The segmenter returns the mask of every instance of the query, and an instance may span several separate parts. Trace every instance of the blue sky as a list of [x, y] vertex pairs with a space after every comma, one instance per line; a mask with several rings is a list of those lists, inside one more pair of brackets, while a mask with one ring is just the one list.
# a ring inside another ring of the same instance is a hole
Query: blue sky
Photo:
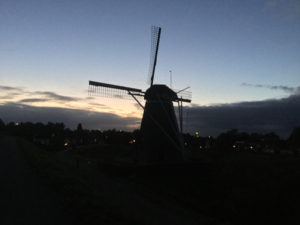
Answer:
[[[150, 52], [150, 25], [162, 26], [162, 33], [157, 68], [154, 82], [169, 84], [169, 69], [173, 74], [173, 87], [178, 89], [190, 86], [193, 93], [193, 103], [200, 105], [262, 100], [286, 97], [290, 94], [282, 89], [258, 88], [254, 85], [265, 85], [298, 87], [300, 83], [300, 0], [261, 0], [241, 1], [237, 0], [219, 1], [186, 1], [170, 0], [166, 1], [124, 0], [97, 1], [69, 0], [49, 1], [35, 0], [20, 1], [12, 0], [0, 0], [0, 85], [5, 86], [22, 88], [30, 94], [45, 91], [52, 92], [60, 95], [81, 98], [87, 97], [88, 80], [93, 80], [146, 89], [148, 87], [146, 83]], [[102, 100], [111, 107], [110, 111], [124, 116], [126, 112], [118, 112], [128, 104], [129, 114], [134, 114], [134, 102], [125, 103], [118, 108]], [[62, 105], [70, 108], [92, 109], [85, 105], [77, 104]], [[20, 101], [20, 97], [1, 100], [2, 104], [6, 102]], [[42, 106], [61, 106], [49, 101], [44, 101]], [[37, 101], [29, 104], [41, 106]], [[106, 111], [99, 107], [97, 111]]]

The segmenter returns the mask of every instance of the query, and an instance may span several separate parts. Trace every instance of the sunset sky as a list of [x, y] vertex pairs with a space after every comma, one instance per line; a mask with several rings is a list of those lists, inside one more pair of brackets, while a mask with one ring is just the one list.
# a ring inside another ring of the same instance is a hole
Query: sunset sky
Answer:
[[[300, 93], [300, 0], [253, 0], [249, 1], [231, 0], [226, 1], [170, 0], [90, 0], [86, 1], [80, 0], [0, 0], [0, 107], [18, 106], [31, 107], [31, 110], [53, 107], [63, 109], [70, 109], [87, 111], [92, 114], [96, 111], [127, 118], [141, 118], [142, 112], [133, 101], [96, 98], [89, 97], [87, 92], [88, 80], [92, 80], [145, 89], [149, 86], [146, 83], [150, 58], [150, 47], [151, 41], [150, 32], [151, 24], [162, 27], [161, 40], [154, 83], [170, 84], [169, 70], [172, 70], [174, 88], [179, 89], [190, 86], [193, 94], [191, 112], [196, 109], [252, 102], [277, 101], [295, 96]], [[0, 113], [0, 118], [7, 120], [14, 118]]]

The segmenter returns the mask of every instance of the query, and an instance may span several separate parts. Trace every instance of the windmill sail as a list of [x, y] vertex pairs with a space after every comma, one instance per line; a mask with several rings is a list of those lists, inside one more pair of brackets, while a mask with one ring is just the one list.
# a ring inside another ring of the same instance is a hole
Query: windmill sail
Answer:
[[131, 95], [139, 96], [143, 96], [144, 94], [143, 95], [144, 92], [140, 89], [133, 88], [124, 86], [115, 85], [106, 83], [91, 81], [89, 81], [89, 87], [88, 91], [89, 95], [93, 95], [102, 97], [115, 98], [128, 99], [132, 99]]
[[149, 83], [151, 87], [153, 84], [154, 77], [156, 65], [157, 60], [157, 56], [158, 52], [160, 39], [161, 29], [160, 27], [152, 26], [151, 33], [151, 50], [150, 61], [148, 79], [148, 83]]

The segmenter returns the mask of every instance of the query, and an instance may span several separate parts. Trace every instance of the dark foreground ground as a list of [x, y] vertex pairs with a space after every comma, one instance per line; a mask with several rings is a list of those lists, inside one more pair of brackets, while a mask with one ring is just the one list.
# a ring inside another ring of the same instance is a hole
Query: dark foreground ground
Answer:
[[180, 164], [141, 166], [134, 166], [130, 159], [134, 153], [130, 148], [101, 145], [84, 146], [75, 150], [60, 152], [50, 152], [40, 149], [25, 141], [14, 138], [2, 137], [0, 143], [0, 152], [1, 198], [7, 210], [2, 212], [0, 224], [139, 224], [179, 224], [202, 224], [244, 224], [300, 224], [300, 159], [293, 156], [252, 154], [248, 153], [234, 153], [222, 155], [208, 152], [197, 152], [192, 154], [188, 163]]
[[[201, 153], [201, 161], [187, 163], [180, 165], [160, 165], [144, 167], [139, 167], [137, 171], [133, 172], [134, 176], [130, 178], [136, 183], [144, 185], [153, 191], [158, 198], [178, 203], [185, 211], [194, 212], [217, 220], [211, 224], [225, 223], [249, 225], [256, 224], [300, 224], [300, 158], [296, 158], [292, 156], [274, 155], [266, 155], [246, 153], [237, 154], [219, 155]], [[113, 166], [107, 165], [102, 167], [108, 172], [118, 176], [128, 177], [123, 166]], [[128, 167], [127, 171], [131, 171]]]
[[[192, 224], [210, 224], [216, 220], [197, 213], [186, 211], [181, 205], [158, 196], [150, 189], [144, 185], [133, 182], [129, 177], [121, 177], [109, 174], [100, 169], [94, 167], [94, 165], [79, 155], [61, 152], [49, 153], [42, 149], [37, 148], [28, 142], [14, 137], [1, 137], [0, 143], [1, 185], [1, 205], [5, 207], [1, 212], [0, 224], [6, 225], [33, 224], [31, 225], [56, 224], [124, 224], [128, 225], [157, 224]], [[127, 176], [129, 170], [125, 168]]]
[[33, 171], [17, 144], [16, 139], [11, 137], [0, 137], [0, 200], [1, 204], [0, 219], [0, 225], [42, 225], [65, 224], [74, 224], [74, 218], [62, 205], [61, 199], [57, 195], [54, 190], [46, 186]]

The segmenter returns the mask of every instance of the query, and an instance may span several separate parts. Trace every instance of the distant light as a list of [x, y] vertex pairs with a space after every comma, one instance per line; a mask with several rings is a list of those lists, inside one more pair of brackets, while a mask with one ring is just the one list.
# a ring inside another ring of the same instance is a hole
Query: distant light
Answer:
[[208, 138], [211, 138], [211, 136], [208, 136]]
[[204, 147], [200, 146], [200, 150], [201, 149]]
[[21, 125], [17, 122], [14, 124], [17, 126]]
[[231, 146], [234, 148], [236, 148], [236, 145]]
[[253, 150], [255, 148], [252, 146], [250, 146], [250, 149]]
[[68, 146], [68, 142], [66, 142], [65, 141], [64, 146]]
[[129, 144], [132, 144], [136, 142], [136, 141], [137, 140], [133, 139], [129, 141]]
[[119, 132], [123, 132], [122, 131], [120, 128]]

